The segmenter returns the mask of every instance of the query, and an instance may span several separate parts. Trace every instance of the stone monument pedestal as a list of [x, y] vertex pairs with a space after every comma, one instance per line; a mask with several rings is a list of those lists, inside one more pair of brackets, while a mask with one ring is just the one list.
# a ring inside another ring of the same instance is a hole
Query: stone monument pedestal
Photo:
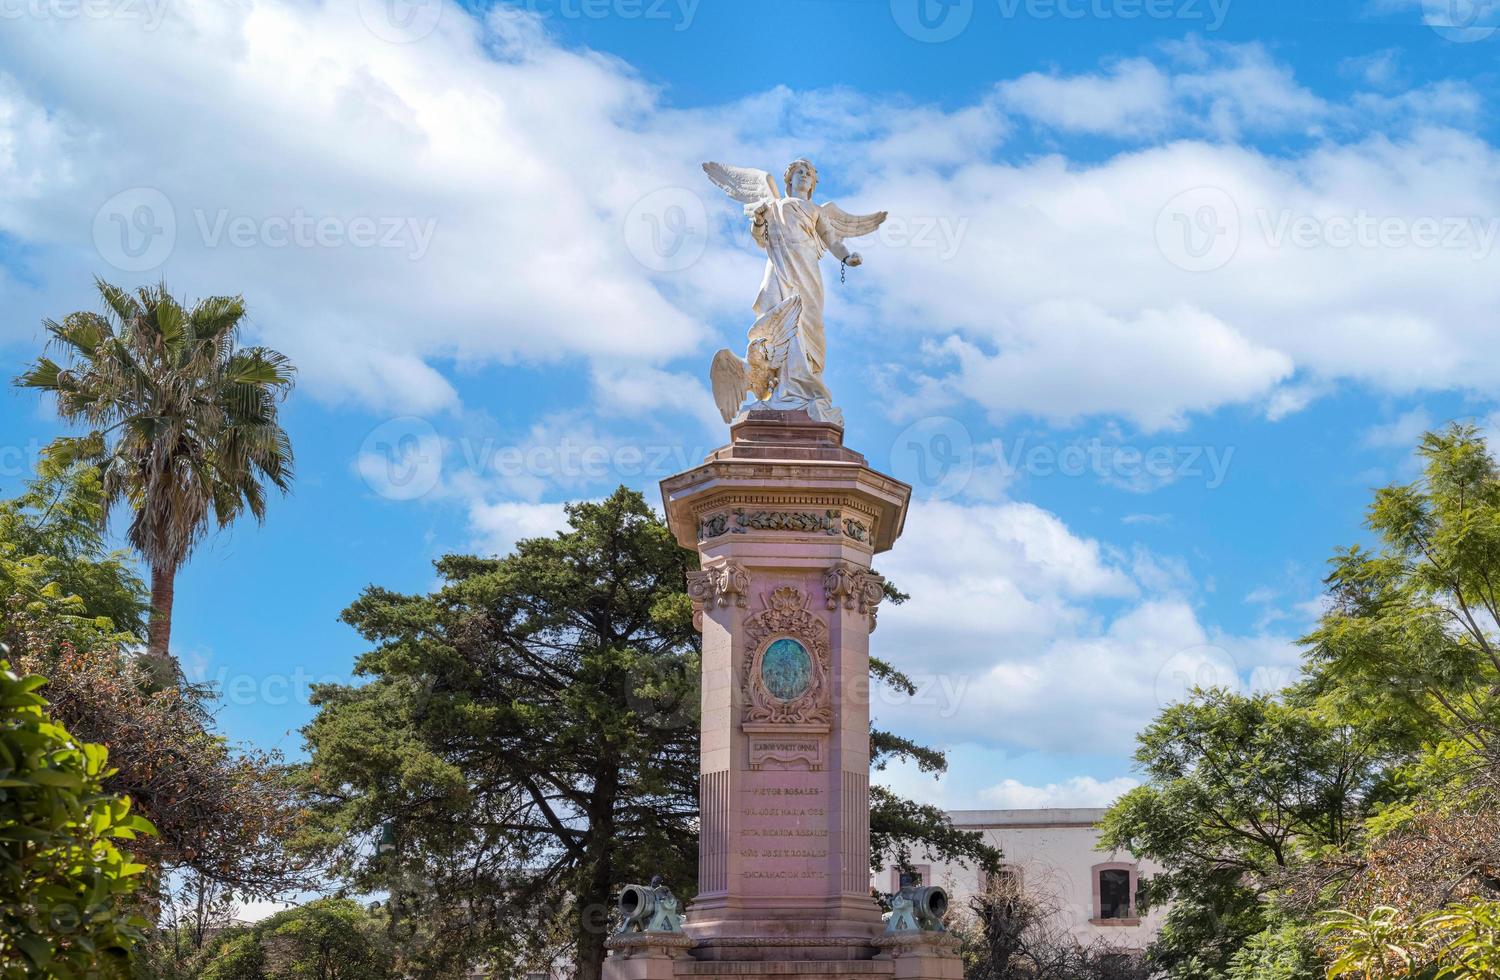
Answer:
[[668, 523], [680, 544], [698, 551], [702, 570], [690, 575], [689, 590], [703, 637], [700, 867], [697, 898], [690, 904], [684, 930], [693, 943], [686, 956], [638, 957], [618, 948], [606, 963], [605, 980], [665, 980], [669, 977], [797, 978], [810, 980], [865, 976], [942, 980], [962, 977], [948, 936], [893, 944], [882, 936], [882, 916], [869, 888], [869, 638], [883, 594], [883, 578], [871, 571], [872, 557], [890, 548], [902, 530], [911, 488], [868, 467], [863, 456], [843, 446], [841, 427], [812, 420], [805, 412], [753, 411], [731, 428], [731, 441], [696, 468], [662, 481]]

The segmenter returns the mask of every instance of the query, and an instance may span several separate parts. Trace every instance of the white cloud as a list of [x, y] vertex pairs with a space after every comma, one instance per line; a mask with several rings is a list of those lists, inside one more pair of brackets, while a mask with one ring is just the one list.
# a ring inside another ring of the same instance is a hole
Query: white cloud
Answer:
[[[914, 502], [899, 546], [878, 565], [899, 588], [921, 599], [893, 611], [881, 634], [898, 633], [897, 646], [911, 653], [927, 649], [944, 649], [944, 668], [968, 673], [994, 663], [1012, 644], [1031, 644], [1088, 616], [1079, 601], [1134, 596], [1137, 586], [1097, 541], [1074, 535], [1057, 516], [1028, 503], [965, 506], [945, 501]], [[919, 664], [929, 673], [934, 664]]]
[[240, 903], [234, 917], [239, 923], [254, 923], [259, 922], [283, 911], [296, 907], [294, 903], [267, 901], [252, 901]]
[[1054, 515], [1027, 504], [972, 505], [924, 502], [914, 505], [903, 540], [880, 567], [915, 601], [882, 612], [872, 649], [912, 676], [920, 690], [911, 699], [882, 694], [873, 707], [882, 726], [936, 740], [1042, 752], [1130, 754], [1137, 731], [1195, 683], [1278, 689], [1293, 675], [1299, 652], [1288, 638], [1264, 634], [1233, 636], [1203, 624], [1189, 597], [1199, 590], [1185, 561], [1139, 549], [1127, 558], [1071, 531]]
[[998, 86], [1003, 106], [1042, 125], [1064, 131], [1138, 139], [1160, 136], [1169, 132], [1199, 132], [1231, 140], [1247, 130], [1277, 132], [1311, 127], [1329, 115], [1329, 105], [1296, 82], [1287, 67], [1277, 64], [1260, 45], [1230, 45], [1192, 39], [1164, 46], [1172, 63], [1166, 69], [1146, 58], [1123, 59], [1107, 66], [1103, 72], [1068, 76], [1031, 73]]
[[530, 503], [510, 501], [491, 503], [474, 503], [469, 512], [471, 529], [475, 535], [475, 546], [482, 554], [502, 556], [510, 553], [517, 541], [528, 538], [547, 537], [568, 527], [564, 505], [560, 503]]
[[1284, 157], [1235, 146], [1180, 140], [1082, 165], [1053, 156], [1012, 163], [977, 160], [945, 176], [917, 167], [884, 170], [863, 186], [861, 197], [909, 213], [966, 219], [961, 247], [947, 260], [934, 249], [870, 249], [881, 274], [869, 280], [888, 323], [944, 324], [952, 336], [934, 348], [951, 356], [956, 372], [927, 378], [1004, 416], [1025, 413], [1063, 422], [1089, 415], [1128, 418], [1144, 428], [1171, 428], [1190, 416], [1237, 404], [1261, 406], [1271, 418], [1283, 417], [1342, 380], [1396, 393], [1459, 388], [1487, 392], [1500, 385], [1500, 355], [1486, 339], [1499, 298], [1500, 154], [1487, 142], [1454, 128], [1421, 127], [1344, 143], [1325, 141]]
[[[0, 41], [9, 76], [0, 90], [0, 181], [6, 189], [0, 227], [41, 250], [36, 269], [46, 285], [23, 303], [26, 314], [55, 315], [105, 262], [88, 252], [97, 209], [116, 193], [134, 187], [161, 188], [171, 211], [148, 216], [161, 227], [175, 220], [175, 244], [163, 268], [142, 273], [195, 292], [245, 291], [259, 333], [294, 357], [315, 392], [419, 411], [452, 405], [456, 396], [431, 363], [596, 358], [650, 363], [694, 347], [704, 330], [627, 249], [620, 227], [632, 205], [657, 186], [688, 180], [694, 154], [639, 126], [657, 109], [655, 93], [621, 63], [586, 52], [569, 53], [524, 27], [529, 22], [496, 15], [485, 27], [456, 5], [444, 4], [439, 29], [416, 44], [383, 44], [366, 29], [355, 4], [313, 5], [258, 0], [240, 5], [174, 3], [157, 31], [128, 30], [108, 21], [16, 22]], [[133, 232], [126, 226], [102, 224], [105, 258], [120, 256], [110, 236]], [[354, 231], [361, 219], [375, 229], [370, 245]]]
[[[909, 367], [900, 387], [924, 393], [899, 411], [970, 398], [997, 416], [1122, 417], [1145, 429], [1178, 427], [1190, 416], [1248, 403], [1280, 418], [1343, 378], [1391, 391], [1500, 386], [1500, 358], [1485, 334], [1500, 293], [1490, 216], [1500, 212], [1500, 153], [1470, 131], [1477, 97], [1461, 83], [1439, 83], [1406, 97], [1367, 92], [1336, 106], [1311, 93], [1260, 46], [1188, 40], [1078, 76], [1020, 76], [953, 110], [847, 90], [770, 90], [727, 104], [677, 110], [621, 60], [558, 45], [526, 14], [475, 16], [446, 3], [436, 32], [413, 44], [379, 42], [352, 5], [255, 0], [231, 6], [185, 0], [152, 32], [96, 21], [19, 20], [0, 39], [0, 230], [25, 244], [26, 274], [6, 279], [9, 339], [30, 338], [41, 317], [86, 304], [88, 275], [105, 267], [93, 241], [95, 211], [116, 192], [160, 187], [176, 220], [176, 244], [159, 274], [190, 293], [245, 292], [260, 336], [293, 355], [312, 394], [414, 413], [460, 410], [448, 372], [542, 362], [576, 367], [592, 381], [574, 397], [607, 414], [713, 420], [701, 380], [712, 318], [743, 326], [761, 261], [736, 229], [743, 219], [704, 182], [695, 164], [706, 156], [772, 167], [797, 152], [815, 155], [846, 208], [891, 210], [890, 229], [861, 247], [870, 261], [851, 288], [830, 294], [835, 348], [853, 373], [869, 363], [915, 365], [923, 342], [938, 356], [932, 377]], [[1130, 132], [1158, 144], [1083, 162], [1056, 155], [1017, 159], [1004, 148], [1016, 116], [1050, 132]], [[1190, 233], [1204, 215], [1171, 211], [1184, 190], [1219, 188], [1236, 245], [1222, 267], [1190, 272], [1170, 234]], [[1336, 245], [1327, 226], [1364, 214], [1400, 223], [1470, 221], [1457, 247]], [[672, 273], [625, 240], [650, 231], [636, 204], [660, 194], [681, 206], [702, 258]], [[328, 218], [348, 240], [354, 221], [393, 222], [396, 248], [273, 246], [285, 225]], [[1322, 133], [1304, 148], [1266, 152], [1227, 142], [1244, 133]], [[103, 245], [132, 227], [135, 211], [103, 217]], [[1311, 245], [1290, 231], [1303, 218], [1318, 226]], [[215, 227], [248, 227], [246, 248]]]
[[[1144, 310], [1133, 320], [1122, 320], [1084, 302], [1052, 301], [1021, 311], [1005, 344], [993, 356], [959, 338], [950, 338], [946, 347], [960, 366], [953, 382], [962, 392], [1000, 417], [1028, 413], [1043, 414], [1065, 424], [1090, 415], [1123, 415], [1147, 430], [1182, 427], [1186, 414], [1257, 397], [1290, 375], [1294, 364], [1284, 354], [1256, 345], [1226, 324], [1196, 309]], [[1070, 379], [1065, 389], [1056, 383], [1062, 376]]]
[[1362, 55], [1344, 58], [1339, 63], [1339, 70], [1341, 74], [1357, 77], [1365, 83], [1377, 88], [1382, 88], [1390, 85], [1397, 81], [1401, 73], [1402, 51], [1398, 48], [1388, 48]]
[[1171, 121], [1173, 108], [1170, 77], [1147, 59], [1130, 59], [1113, 64], [1104, 74], [1087, 74], [1068, 77], [1030, 73], [999, 86], [1004, 106], [1012, 111], [1065, 131], [1128, 136], [1146, 136], [1161, 132]]
[[1433, 417], [1424, 407], [1417, 406], [1389, 421], [1368, 427], [1361, 436], [1361, 443], [1368, 448], [1413, 451], [1423, 434], [1435, 428]]
[[1140, 785], [1138, 781], [1127, 776], [1101, 781], [1087, 775], [1040, 786], [1031, 786], [1013, 779], [1007, 779], [996, 785], [982, 791], [980, 795], [986, 802], [1000, 809], [1024, 809], [1066, 807], [1106, 807], [1126, 793]]

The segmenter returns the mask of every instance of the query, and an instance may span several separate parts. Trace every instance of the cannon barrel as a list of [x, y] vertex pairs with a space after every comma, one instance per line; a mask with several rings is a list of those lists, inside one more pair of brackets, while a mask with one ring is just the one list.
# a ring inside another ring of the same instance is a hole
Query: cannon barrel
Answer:
[[637, 928], [644, 929], [654, 913], [657, 900], [654, 888], [642, 885], [625, 885], [621, 892], [618, 906], [623, 922], [623, 929]]
[[930, 886], [915, 889], [912, 894], [913, 909], [915, 917], [924, 929], [932, 931], [941, 931], [943, 920], [949, 908], [949, 899], [946, 890], [941, 887]]

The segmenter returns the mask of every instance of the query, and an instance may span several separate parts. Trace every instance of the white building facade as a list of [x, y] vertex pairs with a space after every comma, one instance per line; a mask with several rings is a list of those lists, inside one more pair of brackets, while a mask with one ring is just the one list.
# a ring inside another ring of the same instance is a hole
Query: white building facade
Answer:
[[[957, 828], [983, 832], [988, 843], [1003, 852], [1003, 874], [1014, 875], [1024, 894], [1055, 910], [1059, 921], [1052, 923], [1070, 933], [1082, 945], [1104, 944], [1119, 952], [1142, 953], [1160, 928], [1161, 910], [1145, 913], [1136, 906], [1140, 878], [1155, 873], [1159, 868], [1126, 852], [1099, 852], [1099, 825], [1106, 810], [1099, 808], [1058, 808], [1050, 809], [955, 811], [949, 814]], [[955, 908], [967, 907], [970, 899], [990, 884], [983, 871], [955, 863], [916, 864], [921, 883], [945, 887]], [[898, 869], [887, 868], [876, 877], [875, 886], [881, 892], [897, 892], [902, 883]]]

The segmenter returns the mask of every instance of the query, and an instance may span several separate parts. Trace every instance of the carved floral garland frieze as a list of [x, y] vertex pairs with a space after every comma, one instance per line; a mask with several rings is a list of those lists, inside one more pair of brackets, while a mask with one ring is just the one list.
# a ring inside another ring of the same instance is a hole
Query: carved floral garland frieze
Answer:
[[[745, 696], [744, 724], [829, 725], [833, 719], [829, 677], [832, 669], [828, 626], [821, 617], [808, 609], [809, 599], [799, 590], [790, 586], [778, 588], [764, 596], [765, 609], [747, 618], [744, 628], [749, 654], [745, 659], [742, 685]], [[784, 701], [773, 694], [766, 682], [763, 667], [767, 652], [781, 639], [795, 640], [810, 656], [810, 669], [805, 688], [792, 700]]]
[[856, 517], [846, 517], [841, 510], [834, 508], [826, 509], [822, 513], [806, 511], [748, 511], [742, 507], [729, 512], [709, 515], [699, 521], [699, 540], [704, 541], [712, 540], [725, 534], [743, 534], [749, 531], [786, 531], [823, 534], [829, 536], [843, 536], [858, 542], [867, 543], [871, 540], [870, 524]]

